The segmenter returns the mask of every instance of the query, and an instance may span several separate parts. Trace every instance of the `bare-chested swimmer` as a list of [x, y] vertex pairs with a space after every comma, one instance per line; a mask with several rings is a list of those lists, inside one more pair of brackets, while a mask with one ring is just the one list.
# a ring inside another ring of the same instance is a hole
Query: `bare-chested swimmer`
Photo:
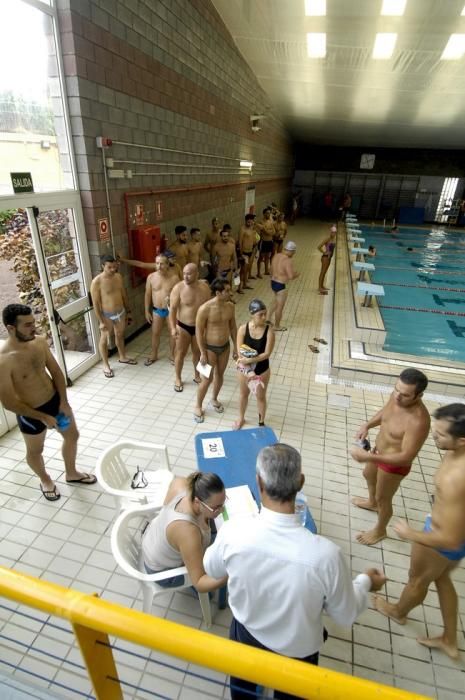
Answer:
[[[149, 366], [157, 361], [161, 333], [165, 320], [168, 322], [170, 294], [173, 288], [179, 281], [179, 277], [176, 271], [170, 267], [168, 259], [163, 255], [158, 255], [155, 260], [157, 266], [157, 270], [149, 275], [146, 280], [145, 301], [145, 316], [147, 321], [152, 327], [151, 353], [149, 357], [145, 360], [144, 365]], [[169, 339], [170, 359], [174, 364], [174, 357], [175, 339], [170, 332]]]
[[284, 308], [287, 298], [286, 284], [290, 281], [298, 278], [300, 273], [294, 270], [292, 258], [295, 254], [297, 247], [295, 243], [289, 240], [285, 243], [283, 252], [273, 256], [271, 263], [271, 286], [273, 293], [273, 299], [269, 311], [268, 320], [271, 321], [273, 314], [275, 319], [274, 324], [274, 331], [286, 331], [287, 328], [281, 326], [281, 321]]
[[228, 363], [230, 351], [230, 338], [233, 343], [233, 358], [237, 360], [237, 353], [235, 347], [237, 332], [235, 317], [235, 306], [230, 300], [231, 287], [227, 280], [216, 278], [210, 287], [214, 297], [199, 307], [196, 319], [196, 335], [200, 353], [200, 361], [202, 365], [209, 364], [212, 368], [209, 378], [202, 376], [197, 393], [197, 401], [194, 412], [194, 421], [201, 424], [204, 420], [204, 413], [202, 405], [210, 384], [213, 382], [212, 398], [209, 405], [218, 413], [224, 413], [224, 407], [218, 400], [218, 395], [223, 383], [224, 373]]
[[[96, 476], [76, 471], [76, 454], [79, 435], [73, 413], [68, 401], [65, 377], [51, 352], [46, 338], [35, 334], [35, 320], [30, 307], [20, 304], [10, 304], [3, 309], [3, 321], [8, 333], [8, 338], [0, 349], [0, 400], [4, 407], [16, 414], [18, 425], [26, 445], [26, 461], [40, 481], [40, 488], [45, 500], [56, 501], [61, 497], [56, 485], [46, 470], [43, 455], [44, 444], [47, 428], [54, 428], [61, 432], [63, 439], [62, 454], [65, 466], [66, 483], [75, 484], [95, 484]], [[68, 426], [62, 425], [63, 416], [67, 419]]]
[[386, 528], [393, 514], [392, 501], [402, 481], [410, 471], [412, 463], [428, 436], [430, 425], [430, 417], [421, 399], [428, 382], [427, 378], [420, 370], [409, 368], [402, 372], [386, 405], [371, 419], [362, 425], [355, 437], [357, 441], [363, 441], [372, 427], [380, 426], [374, 450], [370, 452], [357, 446], [351, 449], [350, 454], [357, 461], [366, 465], [363, 472], [368, 488], [368, 498], [353, 498], [352, 502], [358, 507], [378, 512], [378, 522], [372, 530], [359, 533], [355, 539], [362, 544], [373, 545], [387, 536]]
[[125, 348], [124, 333], [126, 326], [130, 321], [130, 310], [127, 296], [122, 277], [118, 270], [118, 263], [113, 256], [107, 255], [102, 258], [102, 272], [93, 279], [90, 290], [94, 308], [99, 324], [100, 334], [99, 349], [103, 364], [105, 377], [111, 378], [115, 375], [109, 365], [108, 356], [108, 346], [111, 334], [114, 333], [116, 346], [119, 354], [119, 362], [123, 364], [136, 365], [137, 361], [127, 356]]
[[409, 612], [424, 601], [431, 583], [435, 583], [444, 624], [443, 634], [437, 637], [417, 638], [419, 643], [428, 647], [440, 649], [453, 659], [459, 658], [457, 639], [458, 605], [457, 596], [450, 574], [465, 556], [465, 404], [456, 403], [439, 408], [434, 412], [433, 437], [438, 448], [447, 451], [435, 475], [435, 496], [431, 514], [426, 517], [425, 524], [422, 532], [412, 529], [404, 520], [394, 524], [394, 529], [401, 538], [412, 542], [409, 579], [397, 603], [390, 603], [380, 596], [375, 597], [375, 607], [382, 613], [400, 624], [405, 624]]
[[193, 263], [188, 263], [183, 269], [183, 281], [177, 283], [172, 290], [170, 297], [170, 310], [169, 321], [172, 337], [176, 340], [175, 359], [175, 376], [174, 391], [179, 393], [183, 391], [182, 372], [184, 361], [187, 351], [191, 347], [194, 370], [194, 382], [200, 385], [200, 376], [196, 368], [200, 358], [200, 353], [196, 338], [196, 317], [199, 307], [211, 297], [210, 289], [207, 283], [198, 279], [198, 267]]

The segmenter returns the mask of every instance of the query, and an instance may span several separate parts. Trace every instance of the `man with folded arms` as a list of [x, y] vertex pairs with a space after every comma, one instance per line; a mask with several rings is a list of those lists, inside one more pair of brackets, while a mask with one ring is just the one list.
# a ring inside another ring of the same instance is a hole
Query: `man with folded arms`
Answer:
[[[218, 578], [228, 575], [229, 603], [233, 616], [229, 638], [238, 642], [317, 665], [326, 634], [323, 624], [323, 613], [327, 614], [340, 625], [351, 626], [359, 614], [367, 607], [367, 592], [379, 590], [385, 583], [385, 576], [373, 568], [358, 576], [352, 581], [349, 567], [339, 547], [326, 538], [313, 534], [303, 526], [295, 512], [295, 496], [304, 484], [299, 451], [286, 444], [276, 444], [262, 449], [258, 455], [256, 469], [262, 507], [259, 515], [240, 517], [224, 522], [213, 545], [207, 549], [204, 558], [204, 568], [208, 575]], [[254, 696], [255, 686], [251, 682], [231, 677], [231, 700], [240, 700]], [[275, 698], [290, 698], [294, 696], [275, 690]]]

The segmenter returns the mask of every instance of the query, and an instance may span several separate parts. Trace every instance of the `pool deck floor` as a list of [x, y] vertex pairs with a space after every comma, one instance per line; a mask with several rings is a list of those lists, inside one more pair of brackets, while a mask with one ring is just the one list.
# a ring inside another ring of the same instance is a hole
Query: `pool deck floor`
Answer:
[[[295, 446], [302, 454], [305, 493], [319, 532], [339, 545], [354, 576], [369, 567], [383, 568], [388, 578], [386, 594], [395, 601], [408, 578], [411, 545], [399, 539], [390, 524], [387, 538], [370, 548], [356, 542], [356, 533], [373, 527], [376, 514], [353, 506], [352, 497], [366, 494], [361, 466], [348, 455], [358, 427], [384, 405], [400, 367], [383, 359], [373, 363], [348, 356], [349, 342], [376, 347], [376, 325], [367, 340], [356, 340], [343, 304], [350, 298], [347, 271], [341, 264], [347, 257], [344, 234], [339, 234], [337, 265], [331, 264], [326, 286], [333, 288], [326, 297], [318, 294], [317, 284], [321, 257], [316, 247], [328, 231], [328, 223], [299, 220], [288, 232], [298, 247], [294, 262], [301, 276], [289, 285], [289, 295], [283, 319], [289, 331], [279, 333], [272, 358], [266, 422], [281, 441]], [[114, 500], [97, 485], [73, 487], [64, 481], [60, 436], [51, 430], [46, 438], [44, 459], [63, 496], [53, 504], [42, 498], [37, 480], [25, 462], [24, 443], [17, 427], [0, 438], [0, 565], [133, 608], [141, 610], [140, 586], [117, 566], [110, 549], [110, 534], [115, 515]], [[196, 469], [194, 438], [200, 432], [228, 430], [237, 416], [239, 395], [237, 373], [231, 360], [220, 396], [226, 410], [221, 415], [207, 408], [204, 424], [195, 425], [192, 418], [196, 390], [189, 356], [184, 365], [184, 392], [173, 393], [173, 369], [167, 357], [167, 331], [163, 331], [159, 361], [148, 368], [142, 364], [150, 349], [150, 330], [143, 332], [128, 345], [128, 353], [139, 360], [137, 366], [119, 365], [113, 357], [114, 379], [105, 379], [100, 362], [74, 382], [68, 393], [80, 430], [77, 464], [79, 469], [92, 471], [102, 450], [124, 438], [166, 444], [174, 474], [184, 476]], [[452, 573], [459, 599], [459, 646], [462, 656], [456, 663], [437, 650], [427, 649], [416, 642], [417, 635], [439, 635], [442, 623], [437, 594], [432, 586], [423, 604], [412, 611], [405, 626], [396, 625], [369, 606], [349, 630], [324, 617], [330, 636], [320, 655], [320, 666], [442, 700], [462, 700], [465, 681], [465, 570], [463, 563]], [[0, 606], [0, 672], [28, 681], [30, 672], [38, 674], [37, 684], [71, 700], [94, 695], [66, 622], [51, 618], [58, 628], [47, 625], [47, 616], [3, 599]], [[156, 694], [174, 700], [206, 700], [231, 697], [223, 674], [121, 642], [116, 653], [120, 678], [125, 682], [124, 700], [148, 700]], [[431, 505], [435, 474], [441, 456], [430, 434], [394, 499], [394, 518], [406, 518], [414, 529], [421, 529]], [[197, 599], [185, 591], [166, 592], [154, 600], [153, 615], [205, 631]], [[247, 306], [253, 297], [271, 301], [270, 277], [252, 281], [253, 291], [237, 297], [236, 318], [241, 323], [248, 319]], [[209, 633], [226, 638], [231, 618], [230, 609], [219, 610], [213, 601], [214, 623]], [[430, 412], [453, 397], [425, 392], [425, 404]], [[335, 378], [331, 373], [331, 357], [345, 364], [351, 378]], [[258, 425], [255, 399], [250, 398], [246, 428]], [[316, 338], [327, 340], [315, 354], [308, 347]], [[338, 311], [333, 325], [333, 307]], [[373, 381], [379, 371], [382, 381]]]

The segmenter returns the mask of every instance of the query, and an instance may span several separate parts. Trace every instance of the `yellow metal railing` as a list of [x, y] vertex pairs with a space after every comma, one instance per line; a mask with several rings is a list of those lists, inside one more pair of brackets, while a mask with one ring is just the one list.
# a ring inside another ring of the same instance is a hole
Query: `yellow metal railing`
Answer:
[[122, 700], [123, 696], [108, 636], [112, 635], [125, 640], [204, 667], [251, 681], [263, 686], [278, 689], [303, 698], [325, 700], [428, 700], [423, 696], [304, 663], [230, 641], [214, 635], [120, 606], [81, 592], [0, 567], [0, 595], [39, 610], [70, 621], [81, 650], [97, 700]]

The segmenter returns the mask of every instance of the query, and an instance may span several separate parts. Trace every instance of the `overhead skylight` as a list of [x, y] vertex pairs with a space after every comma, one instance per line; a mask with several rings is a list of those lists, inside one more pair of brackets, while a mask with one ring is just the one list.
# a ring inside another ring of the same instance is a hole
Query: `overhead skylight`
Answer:
[[406, 5], [406, 0], [383, 0], [381, 15], [388, 16], [401, 16], [404, 14]]
[[377, 33], [375, 40], [372, 57], [375, 59], [388, 59], [392, 56], [395, 46], [397, 38], [397, 33]]
[[441, 60], [458, 60], [462, 58], [465, 52], [465, 34], [451, 34], [448, 42], [441, 56]]
[[305, 12], [306, 16], [326, 16], [326, 0], [305, 0]]
[[326, 55], [326, 33], [307, 33], [307, 46], [308, 56], [311, 58], [324, 58]]

